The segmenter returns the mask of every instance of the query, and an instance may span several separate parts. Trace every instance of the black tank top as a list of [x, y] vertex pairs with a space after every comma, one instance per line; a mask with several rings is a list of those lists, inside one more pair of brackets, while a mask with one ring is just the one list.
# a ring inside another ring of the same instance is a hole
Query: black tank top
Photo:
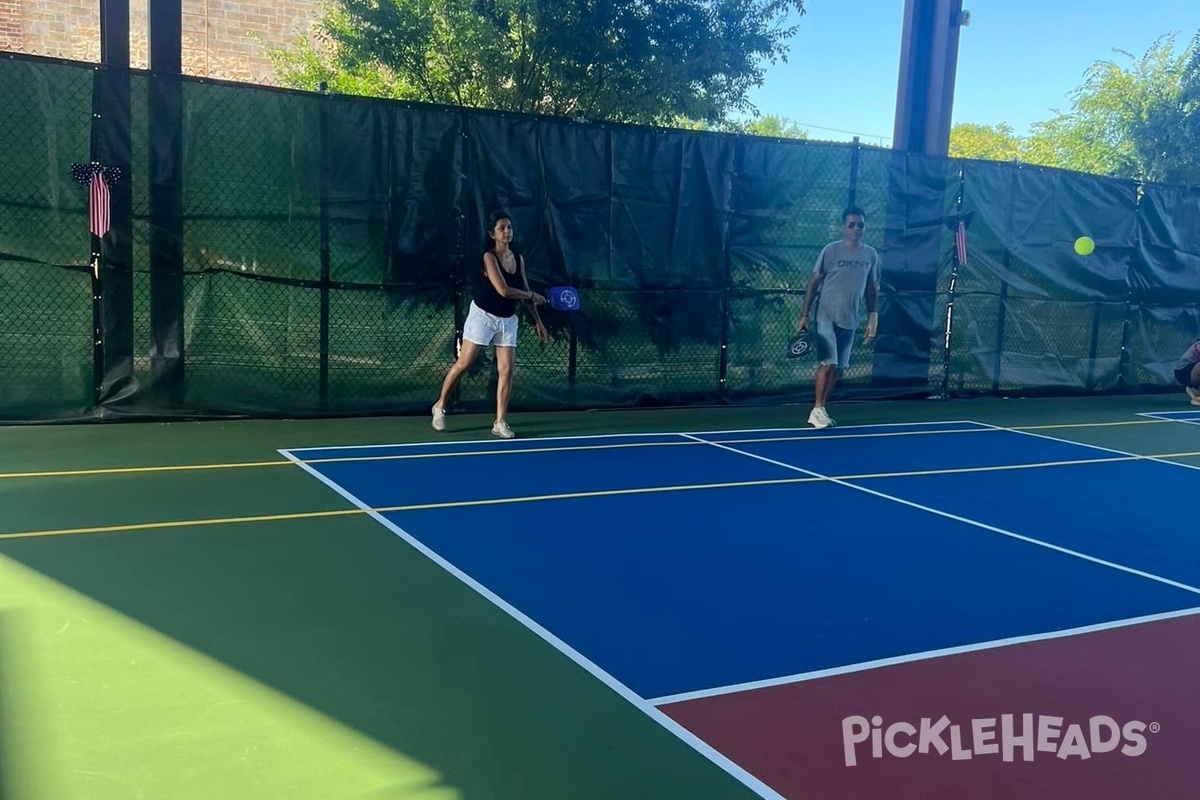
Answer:
[[[478, 284], [473, 298], [476, 305], [482, 310], [499, 317], [505, 318], [515, 316], [517, 307], [517, 300], [503, 297], [497, 291], [488, 277], [485, 268], [481, 268]], [[517, 259], [517, 272], [511, 275], [500, 266], [501, 273], [507, 283], [512, 286], [512, 280], [520, 275], [520, 254], [513, 250], [514, 255]], [[494, 251], [489, 250], [484, 253], [491, 253], [495, 257]], [[501, 263], [497, 256], [497, 264]]]

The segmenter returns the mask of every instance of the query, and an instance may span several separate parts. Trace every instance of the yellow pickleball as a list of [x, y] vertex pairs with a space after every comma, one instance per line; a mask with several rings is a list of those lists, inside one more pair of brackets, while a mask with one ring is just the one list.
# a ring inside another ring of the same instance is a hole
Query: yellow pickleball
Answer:
[[1094, 239], [1084, 236], [1077, 239], [1074, 244], [1074, 249], [1076, 253], [1082, 256], [1086, 256], [1092, 253], [1095, 248], [1095, 244]]

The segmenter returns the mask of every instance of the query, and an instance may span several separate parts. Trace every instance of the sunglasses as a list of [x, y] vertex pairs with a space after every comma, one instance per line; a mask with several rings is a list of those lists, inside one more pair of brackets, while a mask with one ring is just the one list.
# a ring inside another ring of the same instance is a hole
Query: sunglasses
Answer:
[[847, 228], [854, 229], [861, 229], [865, 228], [865, 223], [861, 222], [850, 222], [845, 224]]

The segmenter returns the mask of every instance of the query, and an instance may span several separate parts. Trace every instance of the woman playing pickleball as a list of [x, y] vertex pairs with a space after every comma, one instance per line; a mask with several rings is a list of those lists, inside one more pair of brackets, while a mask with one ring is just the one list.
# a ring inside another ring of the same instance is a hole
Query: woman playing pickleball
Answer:
[[450, 367], [444, 379], [439, 400], [432, 406], [432, 427], [439, 432], [445, 428], [445, 410], [449, 396], [483, 349], [490, 345], [494, 347], [498, 371], [496, 398], [496, 417], [491, 431], [495, 435], [508, 440], [516, 436], [505, 419], [511, 390], [518, 329], [517, 302], [529, 301], [538, 337], [544, 343], [549, 340], [549, 334], [539, 315], [536, 307], [547, 302], [543, 296], [530, 290], [525, 271], [524, 258], [512, 248], [513, 228], [510, 217], [505, 212], [495, 212], [489, 217], [488, 238], [482, 257], [482, 272], [464, 325], [461, 346], [457, 361]]

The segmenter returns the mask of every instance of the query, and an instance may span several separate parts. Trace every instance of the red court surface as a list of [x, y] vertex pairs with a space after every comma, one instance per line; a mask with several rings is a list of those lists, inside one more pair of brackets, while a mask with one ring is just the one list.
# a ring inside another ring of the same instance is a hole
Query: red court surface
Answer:
[[[1200, 614], [970, 652], [660, 705], [661, 710], [789, 800], [849, 798], [1006, 800], [1044, 798], [1084, 798], [1100, 800], [1195, 800], [1200, 791]], [[1022, 745], [1026, 715], [1032, 715], [1032, 748]], [[844, 742], [842, 721], [849, 721], [847, 740], [861, 736], [862, 743]], [[1011, 737], [1003, 734], [1002, 716], [1011, 715]], [[923, 718], [927, 720], [925, 753], [919, 746]], [[893, 729], [892, 749], [886, 745], [889, 726], [908, 723]], [[877, 736], [880, 757], [873, 757], [872, 740]], [[847, 745], [855, 763], [848, 767]], [[941, 755], [935, 738], [947, 749]]]

